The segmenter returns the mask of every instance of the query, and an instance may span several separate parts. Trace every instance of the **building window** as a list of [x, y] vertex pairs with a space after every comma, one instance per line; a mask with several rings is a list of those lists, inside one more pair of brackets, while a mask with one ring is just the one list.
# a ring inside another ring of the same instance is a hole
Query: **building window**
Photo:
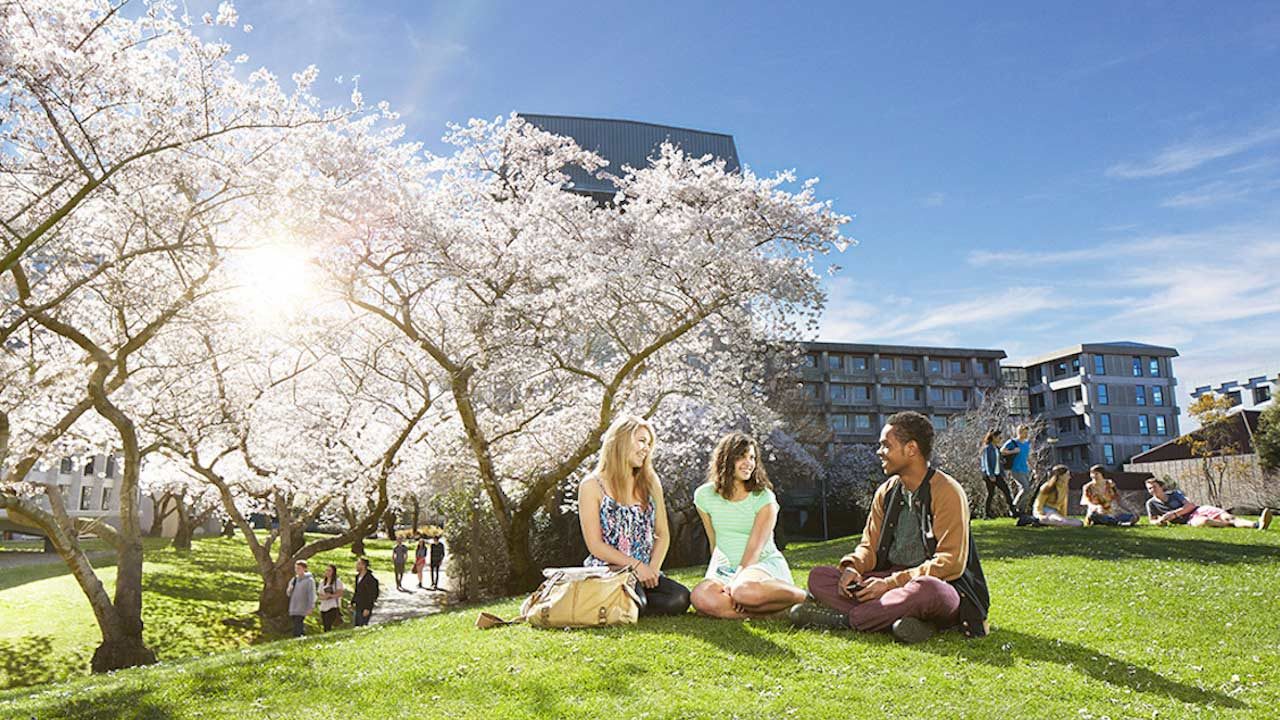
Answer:
[[963, 415], [956, 415], [951, 417], [951, 427], [957, 429], [961, 429], [965, 428], [967, 424], [967, 418]]
[[1140, 451], [1144, 453], [1148, 451], [1152, 448], [1152, 444], [1143, 444], [1139, 447], [1142, 447]]
[[1106, 384], [1099, 384], [1097, 387], [1097, 393], [1098, 403], [1101, 405], [1109, 405], [1108, 388]]
[[949, 360], [949, 370], [951, 375], [960, 375], [964, 373], [964, 363], [960, 360]]
[[73, 471], [73, 467], [74, 467], [72, 458], [68, 457], [64, 457], [61, 461], [60, 466], [60, 473], [69, 474]]
[[1081, 360], [1080, 356], [1076, 356], [1071, 359], [1071, 366], [1073, 374], [1079, 374], [1081, 369]]
[[945, 430], [947, 427], [947, 419], [943, 416], [934, 415], [931, 418], [932, 423], [935, 430]]
[[929, 402], [932, 404], [942, 404], [944, 396], [942, 388], [930, 387], [928, 391]]
[[1149, 435], [1150, 433], [1148, 415], [1138, 415], [1139, 430], [1139, 434], [1144, 435]]
[[868, 359], [864, 356], [856, 356], [849, 358], [849, 367], [854, 371], [866, 371], [868, 368]]
[[1056, 421], [1056, 426], [1059, 433], [1062, 434], [1073, 432], [1075, 424], [1074, 417], [1067, 417], [1065, 418], [1058, 418]]
[[1115, 457], [1114, 446], [1108, 443], [1103, 445], [1104, 464], [1111, 465], [1115, 465]]
[[843, 366], [842, 363], [842, 356], [834, 354], [829, 354], [827, 358], [828, 370], [841, 370]]
[[863, 414], [854, 415], [854, 426], [856, 431], [869, 431], [871, 427], [871, 420], [869, 415]]
[[1043, 412], [1046, 407], [1046, 395], [1043, 393], [1035, 393], [1030, 396], [1030, 409], [1032, 413], [1036, 413]]
[[964, 389], [950, 389], [948, 392], [948, 399], [950, 404], [955, 405], [963, 405], [967, 403], [967, 391]]
[[817, 366], [817, 361], [814, 355], [810, 353], [807, 353], [801, 356], [801, 362], [803, 367], [814, 368]]
[[1059, 456], [1061, 462], [1071, 464], [1075, 458], [1074, 448], [1070, 447], [1065, 448], [1061, 448]]
[[69, 501], [69, 494], [70, 486], [66, 484], [59, 484], [58, 487], [61, 498], [65, 506]]
[[1270, 400], [1270, 388], [1266, 386], [1262, 386], [1253, 389], [1253, 400], [1254, 404], [1259, 404], [1264, 403]]
[[1039, 366], [1037, 365], [1026, 369], [1026, 379], [1028, 386], [1033, 386], [1041, 383], [1041, 379]]
[[911, 386], [913, 387], [904, 387], [900, 388], [901, 398], [903, 401], [916, 402], [920, 401], [921, 397], [920, 392], [920, 388]]
[[1160, 377], [1160, 367], [1158, 358], [1149, 358], [1149, 373], [1151, 377]]
[[805, 397], [811, 400], [816, 400], [818, 396], [819, 385], [815, 383], [804, 383], [802, 384]]
[[1152, 388], [1152, 401], [1154, 406], [1163, 406], [1163, 390], [1162, 386], [1154, 385]]
[[1112, 434], [1111, 422], [1111, 418], [1109, 414], [1104, 413], [1099, 416], [1100, 424], [1100, 432], [1103, 434]]
[[112, 493], [112, 488], [104, 486], [100, 506], [101, 510], [106, 511], [110, 509], [110, 505]]
[[105, 478], [115, 478], [116, 474], [116, 463], [114, 455], [107, 457], [105, 473]]
[[883, 357], [879, 361], [879, 370], [882, 372], [892, 372], [894, 369], [894, 363], [893, 358]]
[[91, 509], [92, 503], [93, 487], [90, 485], [82, 485], [81, 489], [80, 498], [79, 509], [83, 511], [87, 511]]
[[1230, 405], [1234, 407], [1242, 404], [1242, 396], [1241, 391], [1237, 390], [1225, 393], [1230, 402]]
[[1160, 436], [1164, 436], [1167, 435], [1167, 430], [1165, 416], [1155, 416], [1156, 434]]
[[88, 476], [92, 475], [94, 471], [94, 458], [90, 458], [87, 462], [83, 470], [83, 475]]
[[942, 370], [941, 360], [932, 359], [928, 361], [928, 372], [931, 374], [941, 374]]
[[903, 372], [914, 373], [919, 371], [918, 361], [913, 358], [901, 358], [901, 368]]
[[1136, 377], [1140, 377], [1143, 375], [1141, 358], [1137, 356], [1131, 357], [1132, 363], [1132, 375]]
[[1096, 354], [1093, 356], [1094, 366], [1094, 374], [1099, 375], [1105, 375], [1105, 356]]
[[829, 393], [831, 402], [843, 402], [847, 399], [846, 386], [841, 384], [831, 384]]
[[869, 401], [871, 397], [871, 387], [866, 385], [853, 386], [853, 392], [852, 396], [855, 401]]
[[832, 414], [830, 417], [830, 425], [832, 429], [839, 432], [847, 430], [848, 426], [848, 416], [844, 414]]
[[976, 365], [977, 373], [984, 376], [990, 374], [990, 366], [988, 360], [977, 360]]
[[881, 386], [879, 396], [880, 402], [893, 403], [895, 398], [894, 386]]
[[1137, 405], [1142, 406], [1146, 406], [1146, 388], [1142, 385], [1135, 385], [1135, 400]]
[[1068, 364], [1066, 360], [1058, 361], [1054, 366], [1054, 377], [1060, 377], [1068, 375]]

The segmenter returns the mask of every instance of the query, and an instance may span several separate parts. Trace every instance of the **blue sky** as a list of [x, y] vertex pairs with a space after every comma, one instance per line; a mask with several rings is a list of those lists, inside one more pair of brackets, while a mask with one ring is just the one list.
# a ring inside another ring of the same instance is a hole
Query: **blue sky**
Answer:
[[[1280, 369], [1280, 82], [1280, 5], [1273, 3], [980, 3], [677, 3], [356, 2], [277, 0], [237, 4], [252, 33], [210, 29], [282, 77], [315, 62], [325, 79], [358, 74], [366, 101], [388, 100], [402, 114], [411, 135], [438, 150], [445, 123], [518, 111], [634, 119], [727, 132], [735, 137], [742, 160], [760, 174], [793, 167], [803, 177], [820, 177], [820, 193], [856, 219], [846, 231], [860, 242], [839, 257], [821, 337], [827, 340], [999, 347], [1016, 360], [1074, 344], [1125, 339], [1175, 346], [1181, 401], [1193, 386]], [[350, 89], [324, 82], [317, 90], [340, 101]]]

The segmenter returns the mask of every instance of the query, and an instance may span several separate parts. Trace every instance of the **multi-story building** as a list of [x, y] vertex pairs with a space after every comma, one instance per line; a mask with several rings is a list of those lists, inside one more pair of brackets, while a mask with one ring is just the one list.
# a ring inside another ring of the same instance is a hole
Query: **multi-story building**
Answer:
[[985, 394], [1001, 386], [1000, 359], [1007, 357], [1003, 350], [818, 342], [805, 344], [800, 375], [806, 396], [826, 417], [836, 444], [876, 443], [881, 427], [889, 415], [902, 410], [914, 410], [930, 416], [936, 428], [946, 428], [952, 418], [978, 406]]
[[[83, 465], [70, 458], [63, 458], [57, 467], [32, 470], [27, 477], [30, 482], [56, 486], [61, 492], [63, 503], [71, 517], [102, 520], [113, 526], [119, 526], [119, 499], [116, 493], [119, 461], [115, 456], [99, 456], [86, 460]], [[22, 532], [36, 532], [36, 529], [0, 510], [0, 530]], [[48, 509], [48, 499], [41, 496], [38, 502]]]
[[1049, 439], [1055, 443], [1054, 459], [1077, 471], [1096, 463], [1118, 470], [1129, 458], [1179, 435], [1176, 383], [1171, 360], [1179, 355], [1175, 349], [1133, 342], [1081, 344], [1010, 366], [1020, 368], [1026, 373], [1030, 412], [1047, 420]]
[[1232, 380], [1220, 383], [1216, 386], [1210, 385], [1197, 386], [1190, 394], [1191, 398], [1197, 399], [1207, 394], [1216, 394], [1228, 397], [1233, 405], [1248, 410], [1261, 409], [1269, 405], [1277, 391], [1280, 391], [1280, 373], [1270, 376], [1264, 373], [1244, 380]]

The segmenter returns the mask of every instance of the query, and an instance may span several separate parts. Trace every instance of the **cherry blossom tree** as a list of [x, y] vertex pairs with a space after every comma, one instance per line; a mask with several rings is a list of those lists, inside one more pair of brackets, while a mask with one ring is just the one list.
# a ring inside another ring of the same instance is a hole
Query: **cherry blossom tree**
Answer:
[[605, 161], [564, 138], [545, 133], [514, 117], [504, 122], [474, 121], [449, 133], [454, 154], [404, 164], [391, 188], [384, 172], [361, 171], [343, 179], [349, 197], [328, 204], [328, 216], [347, 251], [332, 271], [342, 279], [350, 304], [382, 320], [413, 344], [418, 362], [443, 372], [469, 457], [470, 474], [479, 482], [505, 540], [511, 591], [531, 585], [538, 575], [530, 554], [531, 520], [550, 495], [598, 450], [603, 432], [621, 410], [653, 415], [666, 399], [682, 395], [716, 397], [715, 374], [739, 371], [745, 350], [766, 339], [793, 337], [813, 328], [824, 297], [812, 264], [814, 256], [844, 244], [839, 228], [847, 219], [815, 199], [812, 182], [789, 193], [790, 173], [768, 178], [728, 171], [720, 160], [691, 157], [667, 144], [646, 168], [614, 168], [618, 197], [606, 206], [569, 191], [567, 165], [602, 173]]

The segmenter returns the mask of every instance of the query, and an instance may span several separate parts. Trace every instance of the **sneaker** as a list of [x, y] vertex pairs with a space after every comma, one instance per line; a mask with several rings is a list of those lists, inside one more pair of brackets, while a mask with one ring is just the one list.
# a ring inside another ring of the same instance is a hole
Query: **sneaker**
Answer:
[[806, 627], [836, 629], [849, 629], [847, 614], [832, 608], [816, 603], [804, 602], [792, 606], [788, 612], [788, 616], [792, 624], [798, 627]]
[[1256, 525], [1257, 528], [1261, 530], [1266, 530], [1271, 523], [1273, 516], [1273, 511], [1269, 508], [1264, 508]]
[[905, 617], [894, 622], [890, 631], [893, 637], [898, 641], [905, 644], [914, 644], [926, 641], [932, 637], [936, 631], [932, 624], [913, 617]]

